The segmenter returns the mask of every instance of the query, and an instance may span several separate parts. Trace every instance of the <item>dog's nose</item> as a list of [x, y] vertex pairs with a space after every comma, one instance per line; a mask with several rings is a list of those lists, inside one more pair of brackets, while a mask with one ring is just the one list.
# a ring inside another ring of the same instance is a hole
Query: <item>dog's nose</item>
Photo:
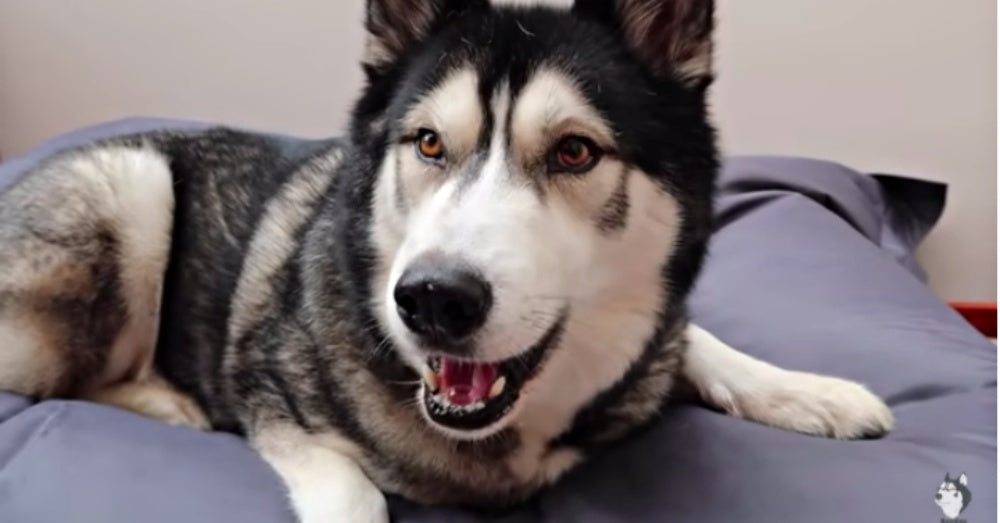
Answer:
[[938, 492], [935, 496], [935, 499], [940, 500], [942, 497], [943, 496], [939, 493]]
[[450, 264], [432, 260], [418, 260], [405, 270], [394, 288], [394, 296], [398, 314], [408, 329], [433, 344], [448, 348], [456, 344], [485, 323], [492, 301], [490, 285], [474, 271], [460, 264]]

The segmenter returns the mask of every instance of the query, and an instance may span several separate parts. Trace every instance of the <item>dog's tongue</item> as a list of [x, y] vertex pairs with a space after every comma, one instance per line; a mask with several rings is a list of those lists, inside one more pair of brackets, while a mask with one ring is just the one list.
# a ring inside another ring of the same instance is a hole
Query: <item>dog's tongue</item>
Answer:
[[484, 364], [458, 361], [442, 358], [438, 376], [439, 387], [451, 404], [459, 406], [469, 405], [481, 401], [487, 401], [491, 387], [497, 376], [497, 366], [493, 364]]

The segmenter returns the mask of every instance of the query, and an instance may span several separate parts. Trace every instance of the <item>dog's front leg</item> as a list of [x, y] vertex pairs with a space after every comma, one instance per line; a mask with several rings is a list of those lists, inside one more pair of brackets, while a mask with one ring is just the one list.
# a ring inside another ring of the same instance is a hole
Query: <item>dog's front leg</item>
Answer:
[[385, 498], [376, 486], [370, 481], [354, 458], [358, 451], [354, 445], [335, 432], [311, 434], [294, 425], [282, 424], [263, 427], [250, 438], [252, 444], [260, 454], [277, 472], [287, 487], [292, 507], [300, 523], [388, 523], [389, 517]]
[[688, 345], [684, 366], [684, 377], [697, 389], [703, 401], [732, 415], [771, 426], [821, 436], [850, 439], [883, 435], [892, 429], [893, 415], [884, 403], [860, 384], [843, 379], [783, 369], [741, 353], [698, 326], [690, 324], [687, 329]]

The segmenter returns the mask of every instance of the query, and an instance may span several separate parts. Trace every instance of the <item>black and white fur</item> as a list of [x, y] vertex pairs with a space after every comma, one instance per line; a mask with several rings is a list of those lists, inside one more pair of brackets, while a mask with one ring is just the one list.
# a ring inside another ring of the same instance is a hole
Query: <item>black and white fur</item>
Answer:
[[959, 516], [967, 507], [971, 501], [972, 496], [968, 486], [968, 480], [966, 474], [962, 473], [956, 478], [952, 478], [946, 473], [945, 479], [939, 486], [935, 494], [935, 502], [948, 520], [958, 520]]
[[[0, 389], [38, 397], [82, 397], [168, 421], [242, 433], [284, 480], [295, 512], [303, 523], [388, 520], [383, 491], [430, 503], [504, 507], [532, 495], [602, 446], [613, 442], [655, 416], [677, 384], [685, 381], [709, 405], [735, 416], [814, 435], [851, 438], [883, 434], [893, 426], [889, 408], [858, 383], [778, 368], [743, 354], [686, 320], [684, 301], [698, 274], [711, 228], [711, 199], [719, 159], [704, 100], [711, 81], [711, 0], [578, 0], [572, 9], [491, 7], [485, 0], [368, 0], [366, 78], [347, 139], [303, 143], [227, 130], [153, 133], [98, 142], [51, 158], [0, 197]], [[404, 273], [418, 266], [431, 273], [459, 267], [488, 290], [489, 308], [471, 334], [447, 345], [422, 335], [403, 319], [398, 292]], [[480, 365], [503, 361], [496, 412], [461, 425], [442, 423], [429, 399], [440, 385], [433, 363], [445, 357]], [[583, 137], [597, 155], [586, 171], [568, 172], [550, 160], [567, 137]], [[431, 129], [444, 148], [440, 158], [421, 157], [420, 140]]]

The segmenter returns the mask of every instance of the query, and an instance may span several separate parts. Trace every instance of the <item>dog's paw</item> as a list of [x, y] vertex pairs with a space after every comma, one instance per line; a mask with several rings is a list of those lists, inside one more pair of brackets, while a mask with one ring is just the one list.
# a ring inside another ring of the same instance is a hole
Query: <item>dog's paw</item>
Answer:
[[289, 502], [299, 523], [388, 523], [390, 519], [387, 502], [383, 494], [367, 475], [354, 456], [361, 456], [361, 450], [351, 441], [336, 431], [308, 433], [298, 425], [271, 422], [261, 424], [256, 432], [249, 437], [251, 444], [282, 478], [288, 490]]
[[179, 392], [160, 380], [121, 383], [101, 390], [86, 399], [96, 402], [120, 408], [173, 425], [190, 427], [199, 430], [208, 430], [211, 425], [199, 406], [189, 397]]
[[784, 371], [765, 387], [735, 395], [732, 402], [733, 414], [771, 426], [813, 435], [842, 439], [856, 439], [878, 437], [891, 431], [894, 421], [893, 414], [886, 404], [862, 385], [848, 380], [802, 372]]
[[337, 523], [341, 522], [362, 523], [389, 523], [390, 519], [387, 503], [383, 494], [369, 482], [345, 482], [340, 484], [337, 492], [328, 492], [323, 496], [318, 495], [305, 498], [301, 497], [297, 500], [294, 492], [292, 497], [300, 523]]
[[191, 398], [176, 392], [168, 391], [153, 395], [140, 405], [137, 405], [135, 410], [139, 413], [172, 425], [189, 427], [198, 430], [210, 430], [210, 424], [200, 408]]

